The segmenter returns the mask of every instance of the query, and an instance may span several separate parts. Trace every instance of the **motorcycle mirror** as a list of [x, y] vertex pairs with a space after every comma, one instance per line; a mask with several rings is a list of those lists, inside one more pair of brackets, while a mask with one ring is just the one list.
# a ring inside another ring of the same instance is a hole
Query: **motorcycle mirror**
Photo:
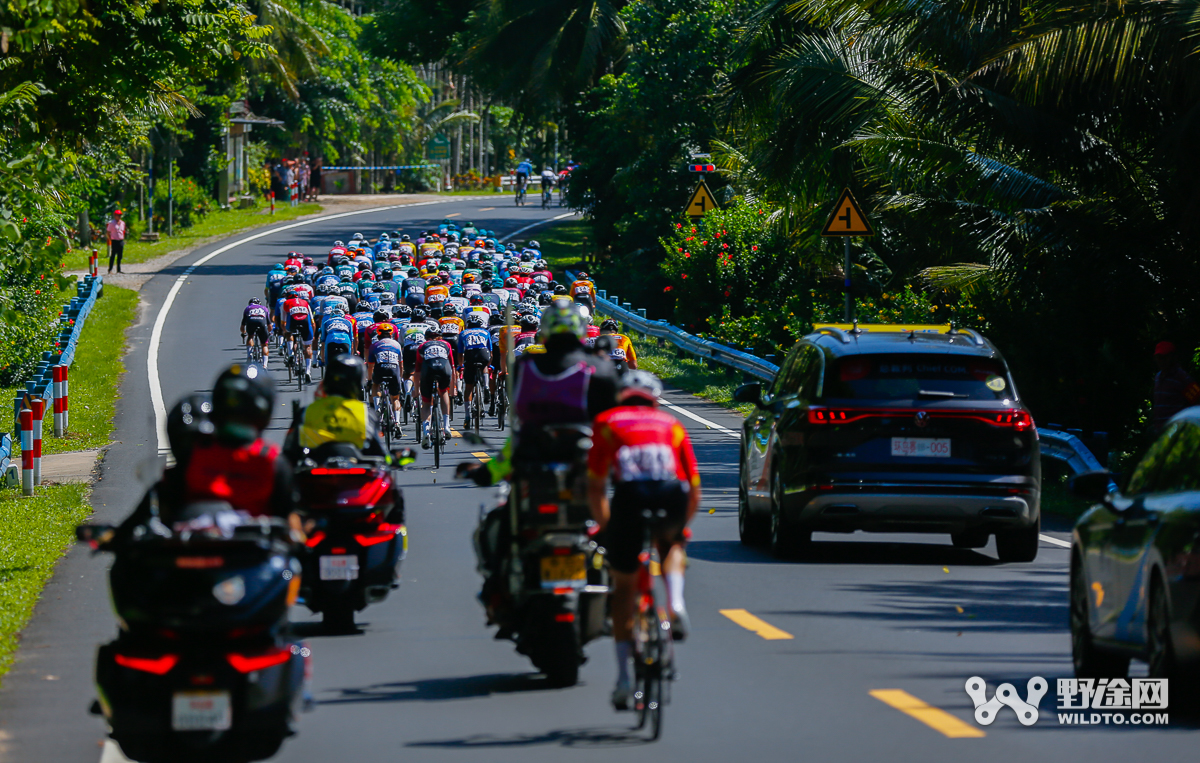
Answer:
[[473, 445], [487, 445], [487, 444], [483, 437], [477, 433], [472, 431], [464, 431], [461, 436], [467, 442]]
[[76, 526], [76, 537], [80, 542], [84, 542], [94, 550], [98, 549], [106, 543], [111, 540], [115, 533], [115, 527], [110, 525], [88, 524]]
[[393, 456], [396, 460], [399, 466], [405, 467], [414, 463], [417, 459], [417, 454], [415, 450], [411, 448], [404, 448], [393, 451]]

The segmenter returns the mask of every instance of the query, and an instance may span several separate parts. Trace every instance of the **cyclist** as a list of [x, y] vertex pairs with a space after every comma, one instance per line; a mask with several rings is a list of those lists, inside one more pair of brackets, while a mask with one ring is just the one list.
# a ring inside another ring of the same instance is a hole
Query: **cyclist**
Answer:
[[283, 264], [280, 263], [273, 266], [267, 276], [264, 292], [264, 296], [268, 304], [274, 305], [280, 297], [284, 288], [287, 284], [288, 280], [288, 275]]
[[303, 265], [301, 269], [301, 273], [305, 278], [307, 282], [311, 284], [319, 269], [315, 264], [312, 257], [306, 257], [303, 258]]
[[469, 300], [465, 294], [461, 286], [455, 285], [450, 287], [447, 304], [454, 306], [456, 310], [460, 315], [465, 312], [469, 304]]
[[270, 313], [259, 298], [251, 298], [247, 306], [244, 310], [240, 328], [241, 335], [245, 343], [247, 355], [247, 363], [252, 362], [252, 350], [253, 342], [257, 339], [262, 350], [264, 368], [267, 364], [269, 352]]
[[367, 359], [368, 376], [372, 383], [372, 396], [377, 398], [385, 394], [393, 412], [393, 437], [398, 438], [403, 436], [400, 425], [400, 396], [404, 388], [402, 381], [403, 375], [403, 348], [396, 338], [396, 328], [390, 323], [379, 323], [377, 327], [376, 339], [371, 345]]
[[533, 170], [533, 166], [529, 159], [527, 158], [517, 165], [516, 172], [516, 186], [515, 190], [518, 196], [525, 191], [528, 180], [532, 174]]
[[[656, 377], [646, 371], [633, 371], [625, 375], [618, 392], [618, 406], [598, 414], [593, 425], [593, 446], [588, 453], [588, 500], [593, 518], [606, 533], [605, 545], [613, 572], [614, 586], [611, 601], [613, 636], [616, 644], [618, 676], [611, 702], [618, 711], [629, 708], [631, 696], [632, 624], [637, 573], [644, 535], [643, 510], [665, 510], [666, 515], [655, 531], [674, 640], [683, 641], [689, 633], [689, 622], [684, 602], [685, 530], [700, 502], [700, 478], [696, 459], [686, 429], [672, 416], [657, 408], [663, 387]], [[611, 502], [607, 494], [610, 477], [614, 487]]]
[[440, 330], [443, 336], [453, 346], [456, 341], [457, 335], [463, 331], [465, 327], [465, 323], [463, 319], [458, 316], [458, 310], [454, 303], [447, 302], [443, 305], [442, 316], [439, 321]]
[[393, 278], [393, 271], [391, 267], [386, 267], [381, 271], [376, 283], [376, 291], [381, 293], [385, 292], [389, 293], [394, 297], [393, 304], [399, 302], [400, 285], [395, 282]]
[[322, 322], [320, 333], [320, 361], [325, 367], [331, 359], [339, 355], [357, 353], [357, 328], [353, 317], [346, 314], [344, 306], [335, 303], [331, 312]]
[[285, 342], [293, 335], [298, 336], [304, 348], [305, 363], [304, 368], [305, 382], [311, 382], [312, 344], [314, 337], [314, 323], [312, 311], [309, 302], [297, 293], [283, 302], [283, 313], [286, 317], [284, 332]]
[[589, 278], [586, 272], [578, 273], [575, 281], [571, 285], [569, 291], [571, 296], [577, 303], [586, 305], [592, 313], [595, 311], [595, 302], [596, 296], [594, 283]]
[[303, 255], [299, 252], [293, 251], [288, 253], [284, 264], [286, 269], [294, 267], [296, 268], [295, 272], [300, 273], [304, 266]]
[[449, 439], [449, 392], [456, 387], [456, 373], [452, 362], [453, 348], [440, 337], [439, 330], [428, 326], [425, 333], [425, 341], [416, 348], [414, 370], [416, 384], [421, 396], [422, 447], [428, 449], [431, 445], [430, 421], [432, 412], [431, 404], [436, 386], [438, 402], [442, 412], [443, 431], [440, 435], [443, 443]]
[[466, 328], [457, 336], [458, 356], [461, 362], [460, 369], [463, 373], [465, 388], [465, 402], [469, 408], [472, 401], [477, 367], [488, 377], [485, 386], [485, 399], [482, 403], [488, 403], [494, 390], [494, 381], [487, 372], [491, 365], [493, 353], [493, 338], [487, 327], [488, 319], [483, 313], [475, 312], [467, 315]]
[[442, 278], [438, 275], [434, 275], [428, 279], [428, 285], [425, 291], [426, 304], [429, 304], [449, 297], [449, 288], [443, 282]]
[[557, 180], [557, 176], [551, 168], [546, 166], [541, 173], [542, 203], [543, 208], [549, 206], [552, 199], [553, 191]]
[[407, 276], [401, 285], [401, 293], [405, 302], [411, 309], [425, 304], [425, 291], [428, 284], [425, 278], [420, 277], [420, 272], [414, 267], [410, 267], [407, 272]]
[[416, 308], [404, 328], [401, 339], [402, 349], [402, 365], [404, 376], [405, 394], [411, 394], [412, 388], [412, 377], [416, 364], [416, 348], [425, 341], [425, 331], [430, 327], [426, 320], [425, 311], [421, 308]]
[[[600, 334], [594, 342], [595, 346], [606, 350], [615, 364], [622, 370], [622, 365], [631, 370], [637, 370], [637, 356], [631, 341], [627, 336], [618, 333], [618, 322], [612, 318], [607, 318], [600, 324]], [[607, 343], [601, 340], [605, 337], [611, 338]]]
[[499, 293], [495, 293], [492, 280], [484, 280], [481, 286], [480, 298], [483, 304], [490, 308], [493, 314], [499, 311], [504, 300]]

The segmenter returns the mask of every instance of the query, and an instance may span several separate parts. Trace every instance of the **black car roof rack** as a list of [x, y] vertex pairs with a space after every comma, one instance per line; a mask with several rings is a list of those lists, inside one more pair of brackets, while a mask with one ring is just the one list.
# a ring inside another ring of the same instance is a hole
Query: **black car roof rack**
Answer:
[[849, 335], [844, 330], [832, 327], [822, 327], [816, 329], [815, 333], [820, 334], [827, 334], [840, 340], [844, 344], [849, 344], [850, 340]]

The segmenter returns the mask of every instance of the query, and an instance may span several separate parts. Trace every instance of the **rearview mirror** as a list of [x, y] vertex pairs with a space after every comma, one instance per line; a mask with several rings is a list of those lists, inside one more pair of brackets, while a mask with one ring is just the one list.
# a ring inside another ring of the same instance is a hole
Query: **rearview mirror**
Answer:
[[750, 403], [758, 406], [762, 406], [762, 385], [758, 382], [752, 382], [740, 386], [733, 392], [733, 400], [737, 402], [746, 403]]
[[1077, 497], [1093, 503], [1105, 501], [1110, 492], [1110, 486], [1114, 481], [1114, 475], [1107, 471], [1093, 471], [1074, 476], [1068, 483], [1071, 493]]

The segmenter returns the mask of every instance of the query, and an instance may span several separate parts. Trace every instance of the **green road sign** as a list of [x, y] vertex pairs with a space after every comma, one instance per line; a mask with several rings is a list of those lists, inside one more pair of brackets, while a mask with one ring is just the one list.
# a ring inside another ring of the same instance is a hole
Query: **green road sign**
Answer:
[[427, 147], [427, 158], [431, 160], [446, 160], [450, 158], [450, 143], [449, 139], [442, 135], [437, 135], [428, 142]]

